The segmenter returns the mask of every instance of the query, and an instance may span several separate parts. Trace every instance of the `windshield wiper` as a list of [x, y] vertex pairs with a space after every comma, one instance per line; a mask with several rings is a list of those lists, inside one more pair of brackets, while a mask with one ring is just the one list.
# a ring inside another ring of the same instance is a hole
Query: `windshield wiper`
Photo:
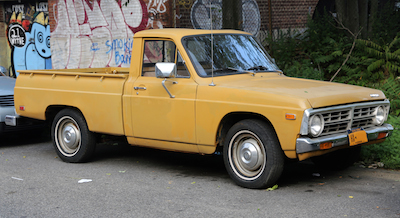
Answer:
[[213, 70], [213, 72], [226, 71], [241, 71], [239, 70], [234, 68], [228, 67], [224, 68], [222, 68]]
[[[235, 68], [229, 67], [225, 68], [223, 68], [214, 70], [214, 72], [224, 71], [228, 71], [243, 72], [252, 74], [252, 76], [255, 76], [256, 72], [252, 71], [248, 71], [251, 70], [253, 70], [253, 68], [251, 68], [247, 70], [240, 70]], [[263, 69], [266, 68], [264, 69], [268, 70], [268, 68], [263, 67]], [[262, 67], [262, 66], [256, 66], [258, 67]]]
[[256, 71], [267, 70], [268, 72], [269, 68], [268, 67], [260, 66], [256, 66], [246, 69], [249, 70], [254, 70]]

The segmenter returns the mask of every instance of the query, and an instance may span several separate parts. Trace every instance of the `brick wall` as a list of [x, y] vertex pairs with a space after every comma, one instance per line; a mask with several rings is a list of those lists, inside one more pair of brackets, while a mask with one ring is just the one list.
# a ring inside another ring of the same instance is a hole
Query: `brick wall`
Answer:
[[58, 0], [48, 0], [49, 17], [50, 31], [50, 32], [54, 31], [54, 27], [55, 28], [57, 23], [56, 22], [54, 18], [54, 6], [57, 4]]
[[2, 3], [0, 6], [0, 22], [5, 22], [4, 7]]
[[[300, 28], [304, 28], [307, 21], [308, 16], [313, 14], [316, 6], [319, 0], [271, 0], [272, 14], [272, 28], [275, 29]], [[184, 1], [187, 2], [191, 2], [193, 4], [177, 5], [177, 15], [181, 17], [177, 26], [183, 28], [194, 28], [190, 19], [191, 12], [191, 8], [190, 6], [197, 2], [195, 0], [191, 1]], [[261, 19], [260, 26], [261, 30], [268, 30], [269, 26], [269, 9], [268, 0], [256, 0], [259, 10]]]
[[272, 18], [273, 28], [285, 29], [290, 28], [303, 28], [307, 22], [308, 16], [312, 16], [314, 12], [316, 6], [319, 0], [272, 0]]

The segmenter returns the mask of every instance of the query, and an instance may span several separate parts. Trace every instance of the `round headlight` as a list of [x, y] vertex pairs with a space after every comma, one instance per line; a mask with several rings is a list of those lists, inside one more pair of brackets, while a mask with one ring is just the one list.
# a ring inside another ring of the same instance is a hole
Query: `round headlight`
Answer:
[[373, 124], [378, 125], [382, 125], [384, 123], [386, 116], [386, 114], [384, 108], [381, 106], [380, 106], [376, 108], [373, 114], [374, 115], [373, 120]]
[[321, 114], [316, 114], [311, 116], [309, 124], [309, 131], [313, 137], [315, 137], [319, 136], [322, 132], [324, 128], [324, 120]]

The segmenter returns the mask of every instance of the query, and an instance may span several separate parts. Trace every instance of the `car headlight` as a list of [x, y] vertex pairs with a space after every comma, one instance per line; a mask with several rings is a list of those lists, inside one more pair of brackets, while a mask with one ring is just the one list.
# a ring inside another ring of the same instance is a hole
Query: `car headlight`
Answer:
[[374, 117], [373, 118], [373, 124], [378, 125], [382, 125], [384, 122], [386, 118], [386, 115], [385, 110], [382, 106], [378, 106], [380, 107], [377, 107], [373, 113]]
[[314, 137], [315, 137], [319, 136], [322, 132], [324, 128], [324, 120], [321, 114], [314, 114], [316, 115], [312, 115], [309, 122], [309, 133]]

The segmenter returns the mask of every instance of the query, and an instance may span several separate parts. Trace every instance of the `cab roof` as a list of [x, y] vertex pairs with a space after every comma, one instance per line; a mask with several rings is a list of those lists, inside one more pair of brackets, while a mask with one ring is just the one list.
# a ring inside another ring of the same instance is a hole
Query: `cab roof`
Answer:
[[182, 38], [186, 36], [195, 35], [214, 34], [243, 34], [252, 35], [249, 33], [237, 30], [226, 30], [228, 29], [220, 30], [212, 30], [196, 29], [174, 28], [166, 28], [164, 29], [152, 29], [140, 31], [134, 34], [134, 38], [156, 37], [177, 38]]

